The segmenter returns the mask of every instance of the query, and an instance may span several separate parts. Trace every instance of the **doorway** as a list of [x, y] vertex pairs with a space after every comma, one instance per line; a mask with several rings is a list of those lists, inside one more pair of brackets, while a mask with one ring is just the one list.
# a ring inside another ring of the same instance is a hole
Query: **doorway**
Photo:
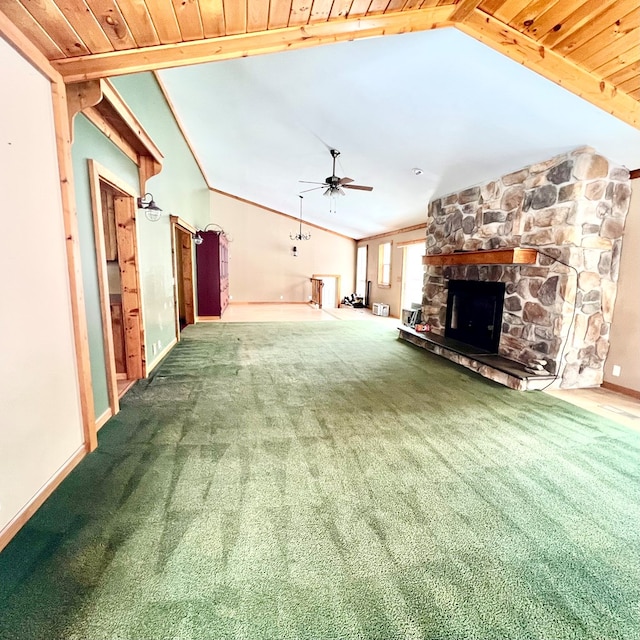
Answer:
[[417, 243], [408, 244], [404, 245], [402, 289], [401, 309], [405, 309], [420, 308], [422, 304], [423, 290], [424, 268], [422, 263], [422, 259], [425, 249], [425, 245], [423, 239]]
[[322, 289], [322, 309], [334, 308], [338, 308], [340, 303], [341, 279], [341, 275], [331, 274], [314, 274], [312, 278], [322, 280], [323, 284]]
[[367, 268], [368, 246], [364, 245], [357, 248], [356, 267], [356, 288], [355, 292], [357, 296], [360, 296], [364, 301], [367, 296]]
[[172, 243], [174, 278], [175, 288], [174, 294], [176, 309], [176, 338], [180, 340], [180, 332], [187, 326], [195, 323], [194, 286], [194, 270], [193, 247], [192, 237], [195, 232], [189, 225], [176, 216], [171, 216], [172, 230]]
[[97, 267], [99, 283], [107, 383], [111, 416], [119, 411], [119, 399], [134, 382], [146, 376], [146, 362], [138, 263], [135, 194], [133, 190], [104, 168], [89, 159]]

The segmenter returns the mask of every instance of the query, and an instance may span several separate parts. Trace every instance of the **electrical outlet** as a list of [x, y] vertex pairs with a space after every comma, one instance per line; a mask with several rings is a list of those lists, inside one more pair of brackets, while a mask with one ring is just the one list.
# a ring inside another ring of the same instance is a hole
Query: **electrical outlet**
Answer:
[[281, 300], [283, 300], [283, 296], [281, 294], [280, 299]]
[[619, 377], [621, 374], [621, 367], [618, 365], [613, 365], [612, 368], [612, 376]]
[[233, 297], [231, 294], [229, 297], [229, 300], [232, 300], [233, 298]]

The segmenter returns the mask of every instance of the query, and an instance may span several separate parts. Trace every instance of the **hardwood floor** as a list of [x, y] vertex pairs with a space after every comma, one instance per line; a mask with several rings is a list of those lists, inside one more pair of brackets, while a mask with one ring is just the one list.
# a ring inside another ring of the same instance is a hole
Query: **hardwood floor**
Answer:
[[120, 398], [135, 384], [136, 380], [121, 379], [117, 381], [118, 393], [118, 397]]
[[318, 309], [310, 304], [286, 303], [231, 303], [226, 310], [222, 318], [207, 320], [207, 322], [252, 322], [325, 321], [348, 320], [368, 320], [385, 323], [395, 326], [401, 321], [397, 318], [374, 316], [369, 309], [355, 309], [351, 307], [329, 308]]
[[636, 429], [640, 430], [640, 400], [605, 388], [591, 388], [589, 389], [557, 390], [549, 391], [547, 393], [614, 421]]

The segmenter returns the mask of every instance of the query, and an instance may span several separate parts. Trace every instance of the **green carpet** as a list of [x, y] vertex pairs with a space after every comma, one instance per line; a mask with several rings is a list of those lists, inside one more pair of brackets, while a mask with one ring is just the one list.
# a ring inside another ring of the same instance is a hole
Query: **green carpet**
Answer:
[[86, 458], [0, 556], [0, 639], [160, 639], [512, 639], [534, 640], [640, 638], [640, 434], [543, 394], [514, 392], [396, 339], [396, 332], [372, 322], [343, 321], [318, 323], [214, 324], [187, 328], [180, 343], [149, 380], [139, 382], [124, 398], [121, 412], [100, 431], [100, 449]]

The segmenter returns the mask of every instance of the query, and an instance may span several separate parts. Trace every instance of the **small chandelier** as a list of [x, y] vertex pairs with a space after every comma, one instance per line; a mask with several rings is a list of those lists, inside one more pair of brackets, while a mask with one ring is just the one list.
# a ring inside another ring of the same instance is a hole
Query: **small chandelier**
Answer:
[[[300, 202], [300, 213], [299, 215], [300, 219], [299, 226], [299, 230], [298, 234], [290, 234], [290, 239], [300, 241], [305, 240], [309, 240], [312, 234], [309, 233], [303, 234], [301, 229], [302, 215], [302, 208], [303, 196], [299, 194]], [[296, 254], [295, 247], [294, 248], [294, 255]]]

